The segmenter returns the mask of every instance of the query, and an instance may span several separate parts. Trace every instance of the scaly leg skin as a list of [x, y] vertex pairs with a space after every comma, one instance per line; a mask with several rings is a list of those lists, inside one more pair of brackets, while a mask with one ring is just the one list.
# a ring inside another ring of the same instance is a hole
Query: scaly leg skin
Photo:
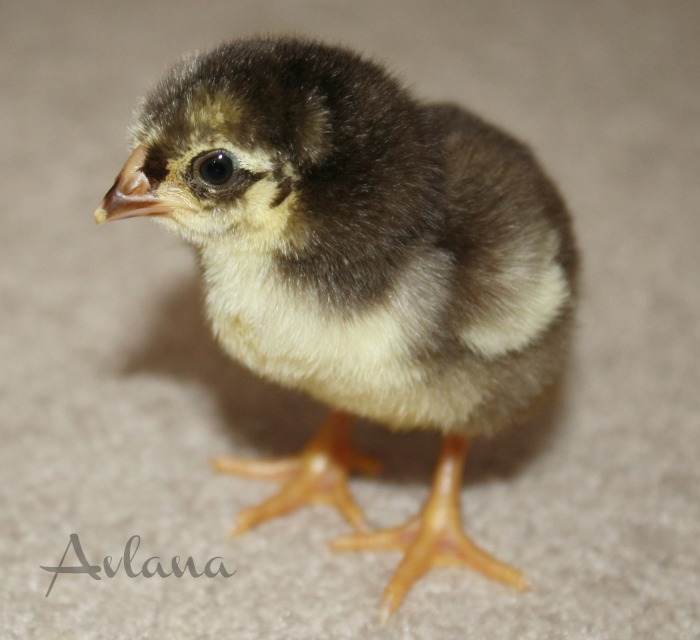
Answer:
[[420, 514], [404, 525], [391, 529], [375, 532], [350, 534], [337, 539], [330, 545], [333, 550], [403, 550], [405, 555], [385, 591], [382, 599], [381, 617], [384, 622], [399, 606], [404, 596], [414, 583], [432, 566], [463, 566], [472, 568], [493, 579], [521, 590], [529, 588], [523, 573], [501, 562], [476, 546], [462, 530], [459, 507], [459, 492], [467, 442], [466, 438], [449, 434], [444, 440], [430, 495]]
[[352, 450], [349, 438], [349, 429], [351, 425], [351, 416], [342, 412], [332, 412], [320, 428], [317, 434], [306, 446], [298, 456], [282, 458], [267, 461], [243, 460], [232, 457], [220, 457], [213, 460], [214, 467], [218, 472], [281, 481], [283, 485], [279, 492], [260, 504], [244, 510], [238, 515], [230, 534], [241, 533], [264, 521], [290, 512], [302, 506], [313, 503], [333, 504], [357, 531], [366, 529], [364, 515], [348, 491], [347, 480], [350, 470], [356, 470], [372, 475], [379, 471], [380, 464], [369, 457]]

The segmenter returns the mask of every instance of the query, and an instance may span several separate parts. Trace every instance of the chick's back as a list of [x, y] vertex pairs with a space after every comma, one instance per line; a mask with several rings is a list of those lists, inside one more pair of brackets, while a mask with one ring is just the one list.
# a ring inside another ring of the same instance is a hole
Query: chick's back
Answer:
[[464, 385], [479, 387], [479, 400], [471, 410], [465, 428], [471, 433], [497, 430], [529, 415], [555, 384], [568, 356], [577, 292], [578, 258], [570, 218], [563, 200], [528, 148], [506, 133], [470, 113], [451, 105], [434, 105], [426, 108], [442, 133], [447, 214], [442, 244], [453, 258], [454, 269], [450, 290], [450, 310], [443, 326], [448, 327], [433, 354], [436, 369], [459, 371]]

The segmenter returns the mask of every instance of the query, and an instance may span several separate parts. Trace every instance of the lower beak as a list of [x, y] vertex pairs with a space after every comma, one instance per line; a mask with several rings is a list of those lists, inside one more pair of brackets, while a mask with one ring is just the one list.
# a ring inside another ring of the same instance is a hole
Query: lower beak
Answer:
[[94, 211], [95, 220], [99, 224], [109, 221], [142, 216], [162, 216], [170, 214], [174, 208], [182, 207], [181, 203], [169, 202], [153, 196], [150, 192], [150, 185], [148, 179], [142, 170], [146, 155], [146, 149], [145, 145], [138, 145], [131, 154], [118, 176], [114, 184], [105, 196], [100, 207]]

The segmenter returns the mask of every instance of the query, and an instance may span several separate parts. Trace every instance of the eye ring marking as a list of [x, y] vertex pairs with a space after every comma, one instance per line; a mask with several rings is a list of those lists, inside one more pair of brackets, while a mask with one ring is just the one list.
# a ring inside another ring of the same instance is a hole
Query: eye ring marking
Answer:
[[201, 154], [192, 160], [192, 173], [193, 177], [196, 181], [210, 189], [221, 189], [227, 187], [231, 181], [240, 165], [228, 151], [221, 149], [216, 149]]

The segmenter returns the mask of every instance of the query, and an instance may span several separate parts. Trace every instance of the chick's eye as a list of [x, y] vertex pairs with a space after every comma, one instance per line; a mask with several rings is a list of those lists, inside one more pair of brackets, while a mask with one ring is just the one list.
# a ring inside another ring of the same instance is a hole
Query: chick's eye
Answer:
[[193, 163], [193, 172], [195, 177], [210, 186], [219, 187], [225, 185], [231, 178], [236, 168], [236, 164], [234, 160], [227, 152], [219, 150], [207, 153], [195, 159]]

